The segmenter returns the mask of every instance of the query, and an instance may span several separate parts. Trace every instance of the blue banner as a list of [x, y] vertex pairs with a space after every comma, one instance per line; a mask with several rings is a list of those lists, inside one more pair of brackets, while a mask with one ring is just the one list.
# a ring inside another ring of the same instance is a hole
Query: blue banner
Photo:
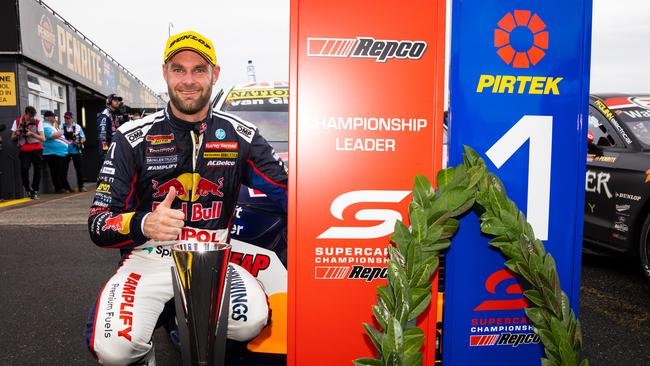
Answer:
[[[452, 36], [450, 84], [450, 166], [462, 162], [463, 145], [471, 146], [485, 159], [489, 169], [501, 178], [509, 195], [526, 215], [535, 232], [555, 258], [563, 290], [567, 293], [577, 314], [578, 303], [584, 198], [591, 27], [591, 0], [568, 1], [564, 0], [454, 0], [452, 8]], [[449, 365], [537, 365], [543, 353], [542, 346], [523, 310], [528, 305], [522, 294], [522, 288], [512, 273], [505, 269], [504, 259], [497, 250], [488, 246], [489, 237], [481, 236], [477, 216], [471, 213], [463, 219], [447, 259], [443, 332], [443, 361]]]

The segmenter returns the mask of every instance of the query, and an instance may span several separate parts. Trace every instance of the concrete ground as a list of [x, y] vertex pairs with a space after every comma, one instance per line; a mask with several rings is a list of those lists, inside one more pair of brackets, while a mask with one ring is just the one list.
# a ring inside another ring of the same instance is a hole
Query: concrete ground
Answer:
[[[84, 344], [83, 333], [88, 311], [104, 282], [114, 271], [120, 255], [116, 250], [101, 249], [91, 244], [86, 227], [87, 214], [93, 192], [60, 195], [44, 195], [41, 200], [0, 208], [0, 339], [0, 365], [93, 365], [94, 361]], [[584, 336], [584, 353], [589, 359], [591, 365], [650, 365], [650, 282], [643, 276], [636, 262], [608, 257], [585, 256], [583, 262], [580, 313]], [[156, 330], [155, 339], [158, 365], [179, 365], [179, 356], [169, 340], [163, 328]], [[236, 352], [230, 359], [229, 365], [284, 365], [284, 358], [267, 358]]]

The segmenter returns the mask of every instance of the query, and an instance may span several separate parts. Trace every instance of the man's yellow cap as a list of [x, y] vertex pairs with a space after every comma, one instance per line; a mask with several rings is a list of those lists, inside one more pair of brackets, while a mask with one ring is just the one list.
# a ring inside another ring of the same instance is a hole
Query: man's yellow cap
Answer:
[[188, 31], [170, 36], [167, 42], [164, 54], [164, 62], [166, 62], [179, 52], [184, 50], [188, 50], [196, 52], [212, 65], [216, 65], [216, 54], [212, 42], [205, 37], [193, 31]]

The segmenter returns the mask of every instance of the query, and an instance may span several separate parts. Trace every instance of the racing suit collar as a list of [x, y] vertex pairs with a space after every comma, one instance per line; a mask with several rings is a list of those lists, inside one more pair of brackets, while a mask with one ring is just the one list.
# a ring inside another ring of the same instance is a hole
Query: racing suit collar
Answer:
[[186, 121], [175, 116], [172, 111], [169, 104], [165, 107], [165, 114], [170, 123], [173, 128], [181, 130], [193, 130], [198, 133], [201, 129], [202, 125], [204, 125], [207, 120], [211, 117], [212, 111], [211, 109], [208, 109], [208, 113], [206, 117], [199, 121], [192, 122]]

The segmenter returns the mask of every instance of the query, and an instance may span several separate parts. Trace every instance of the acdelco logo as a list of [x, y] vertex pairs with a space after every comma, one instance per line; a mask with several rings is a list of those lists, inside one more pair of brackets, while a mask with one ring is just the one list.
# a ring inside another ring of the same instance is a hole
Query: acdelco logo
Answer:
[[403, 59], [420, 59], [424, 54], [427, 48], [427, 43], [423, 41], [398, 40], [377, 40], [371, 37], [358, 37], [355, 39], [333, 38], [308, 38], [308, 56], [315, 57], [337, 57], [370, 58], [375, 59], [375, 61], [383, 63], [392, 58]]
[[[381, 221], [380, 224], [372, 226], [352, 226], [330, 227], [318, 236], [319, 239], [372, 239], [384, 237], [392, 233], [396, 220], [402, 220], [402, 216], [400, 212], [388, 209], [360, 209], [353, 217], [359, 221]], [[360, 190], [345, 193], [335, 198], [331, 205], [330, 210], [331, 214], [339, 220], [343, 220], [343, 211], [350, 206], [360, 203], [396, 203], [400, 202], [410, 194], [410, 191], [374, 190]]]

